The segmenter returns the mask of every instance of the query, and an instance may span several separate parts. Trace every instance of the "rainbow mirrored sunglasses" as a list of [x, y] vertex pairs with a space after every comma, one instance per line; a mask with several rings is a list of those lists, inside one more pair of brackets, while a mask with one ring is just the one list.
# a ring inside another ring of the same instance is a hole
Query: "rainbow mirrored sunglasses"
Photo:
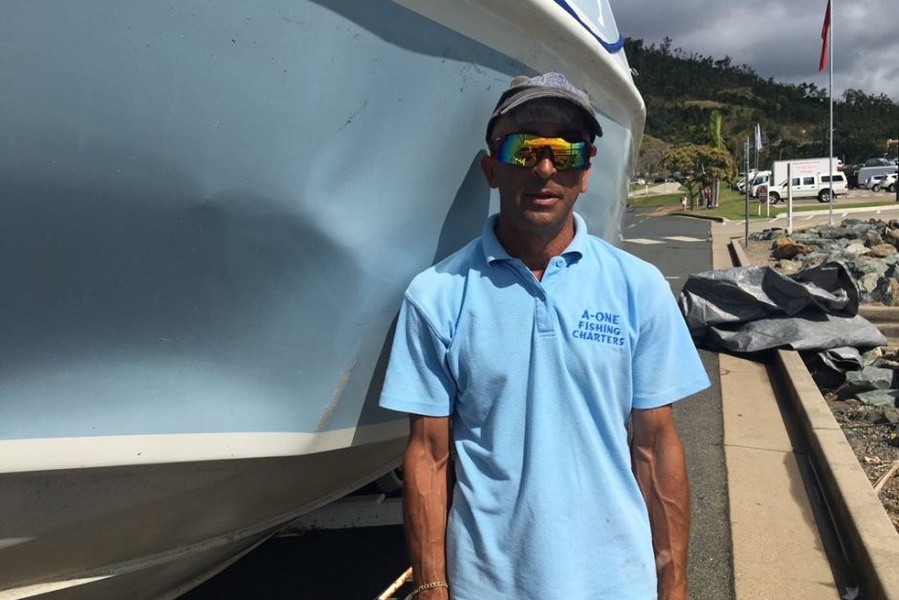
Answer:
[[584, 169], [588, 168], [590, 164], [590, 157], [596, 152], [590, 142], [582, 141], [573, 142], [562, 138], [548, 138], [530, 134], [514, 133], [498, 139], [499, 144], [494, 153], [495, 158], [501, 163], [509, 165], [531, 168], [540, 160], [542, 150], [547, 147], [551, 153], [551, 158], [557, 170]]

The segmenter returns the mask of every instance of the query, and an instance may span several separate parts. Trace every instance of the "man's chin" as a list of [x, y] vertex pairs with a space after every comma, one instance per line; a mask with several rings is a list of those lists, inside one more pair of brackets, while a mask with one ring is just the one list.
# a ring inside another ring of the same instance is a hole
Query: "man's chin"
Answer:
[[568, 217], [568, 214], [561, 214], [556, 210], [528, 210], [522, 215], [525, 222], [534, 230], [558, 230], [563, 227]]

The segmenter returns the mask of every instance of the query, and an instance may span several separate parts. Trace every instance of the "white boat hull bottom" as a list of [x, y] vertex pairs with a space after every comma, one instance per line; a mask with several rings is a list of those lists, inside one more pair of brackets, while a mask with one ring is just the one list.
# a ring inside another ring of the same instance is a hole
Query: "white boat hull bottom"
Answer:
[[221, 570], [235, 558], [256, 546], [293, 518], [350, 492], [395, 466], [404, 446], [404, 438], [304, 456], [118, 467], [0, 475], [0, 529], [6, 536], [0, 540], [0, 579], [7, 588], [0, 591], [0, 600], [27, 598], [79, 599], [126, 598], [133, 600], [175, 598]]

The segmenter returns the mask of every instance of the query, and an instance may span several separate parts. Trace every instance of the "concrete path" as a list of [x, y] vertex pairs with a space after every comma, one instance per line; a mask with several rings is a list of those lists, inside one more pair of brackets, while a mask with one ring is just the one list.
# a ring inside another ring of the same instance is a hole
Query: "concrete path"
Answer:
[[737, 600], [784, 598], [799, 600], [837, 599], [840, 595], [803, 481], [800, 466], [806, 459], [797, 453], [787, 432], [777, 400], [770, 386], [766, 365], [723, 354], [720, 360], [726, 455], [733, 547], [735, 591]]
[[[819, 464], [817, 470], [806, 443], [821, 446], [821, 438], [805, 441], [797, 424], [808, 416], [798, 416], [788, 401], [778, 400], [788, 394], [775, 394], [777, 374], [771, 366], [721, 353], [720, 360], [725, 447], [733, 544], [735, 590], [737, 600], [777, 598], [806, 599], [853, 598], [858, 586], [883, 577], [856, 559], [850, 571], [844, 548], [866, 544], [857, 533], [867, 528], [868, 516], [878, 517], [876, 507], [870, 511], [868, 498], [860, 502], [868, 508], [868, 514], [856, 513], [865, 522], [846, 527], [839, 509], [826, 506], [819, 484], [832, 489], [832, 477], [843, 476], [844, 466], [856, 476], [861, 471], [853, 455], [849, 464], [834, 468]], [[829, 209], [804, 214], [796, 228], [842, 221], [845, 217], [899, 219], [899, 206], [873, 209], [842, 208], [832, 214]], [[734, 265], [728, 244], [732, 239], [742, 240], [746, 230], [744, 221], [712, 224], [714, 268], [726, 268]], [[796, 371], [800, 379], [811, 380], [794, 351], [787, 372]], [[826, 432], [830, 444], [846, 443], [835, 420]], [[784, 226], [781, 219], [750, 223], [750, 231]], [[849, 489], [867, 493], [867, 481], [854, 478]], [[832, 518], [840, 523], [839, 530], [852, 532], [841, 546]], [[876, 563], [880, 549], [874, 547], [872, 561]], [[821, 395], [813, 385], [807, 395]], [[822, 412], [823, 400], [813, 409]], [[833, 419], [824, 405], [825, 416]], [[896, 556], [893, 549], [885, 556]], [[821, 460], [820, 447], [816, 459]]]
[[[719, 358], [725, 446], [734, 568], [734, 586], [737, 600], [763, 600], [778, 598], [801, 600], [838, 599], [840, 595], [808, 498], [800, 469], [805, 456], [797, 456], [764, 364], [722, 353]], [[713, 265], [717, 270], [734, 266], [728, 246], [732, 238], [741, 234], [735, 223], [724, 224], [714, 223], [712, 227]]]

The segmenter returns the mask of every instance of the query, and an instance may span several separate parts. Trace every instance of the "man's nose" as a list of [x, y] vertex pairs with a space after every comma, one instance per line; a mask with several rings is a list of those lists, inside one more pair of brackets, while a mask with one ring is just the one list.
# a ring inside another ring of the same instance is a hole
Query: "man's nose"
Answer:
[[549, 148], [543, 148], [538, 156], [538, 159], [533, 168], [533, 173], [545, 179], [550, 177], [556, 173], [557, 171], [553, 160], [552, 153]]

